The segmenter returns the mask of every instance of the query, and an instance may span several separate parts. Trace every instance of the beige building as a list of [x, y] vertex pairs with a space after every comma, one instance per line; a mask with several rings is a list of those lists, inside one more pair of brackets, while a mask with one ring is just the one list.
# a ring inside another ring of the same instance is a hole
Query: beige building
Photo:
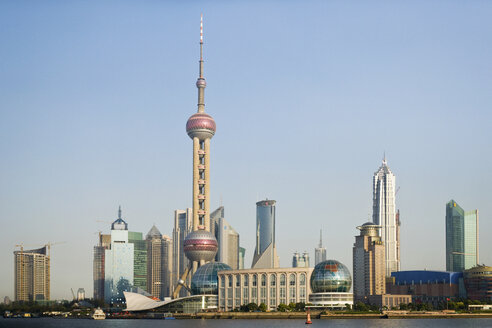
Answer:
[[308, 296], [311, 292], [309, 280], [313, 268], [271, 268], [267, 269], [251, 269], [218, 271], [218, 278], [219, 291], [218, 296], [218, 307], [220, 311], [229, 311], [239, 307], [244, 304], [253, 303], [259, 304], [264, 303], [269, 310], [276, 310], [279, 304], [285, 304], [302, 302], [307, 303]]
[[147, 291], [154, 297], [161, 299], [161, 300], [172, 295], [172, 284], [173, 280], [172, 273], [172, 240], [167, 236], [162, 235], [154, 224], [146, 237], [147, 245]]
[[215, 261], [224, 263], [228, 265], [233, 269], [239, 269], [239, 233], [224, 219], [224, 208], [222, 205], [210, 214], [210, 232], [216, 237], [218, 244], [218, 251], [215, 258]]
[[50, 300], [50, 258], [46, 246], [42, 248], [33, 250], [24, 250], [22, 246], [20, 251], [14, 251], [15, 271], [15, 301], [31, 301]]
[[353, 249], [353, 285], [354, 303], [361, 302], [368, 303], [370, 295], [380, 295], [385, 294], [385, 272], [386, 268], [385, 261], [385, 247], [378, 235], [378, 230], [380, 226], [368, 222], [356, 228], [360, 230], [360, 235], [355, 237], [356, 238]]

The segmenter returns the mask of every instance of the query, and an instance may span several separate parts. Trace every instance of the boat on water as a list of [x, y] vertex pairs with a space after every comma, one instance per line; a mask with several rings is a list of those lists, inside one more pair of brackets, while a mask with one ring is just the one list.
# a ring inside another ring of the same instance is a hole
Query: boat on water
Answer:
[[93, 319], [96, 320], [102, 320], [106, 319], [106, 315], [102, 309], [101, 308], [97, 308], [96, 310], [95, 308], [94, 314], [92, 316]]

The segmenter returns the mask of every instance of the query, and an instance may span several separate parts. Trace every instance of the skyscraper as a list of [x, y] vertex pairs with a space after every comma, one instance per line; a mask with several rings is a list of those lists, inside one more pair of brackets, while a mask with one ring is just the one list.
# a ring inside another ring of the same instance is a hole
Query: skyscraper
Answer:
[[99, 236], [98, 245], [94, 246], [93, 271], [94, 288], [93, 293], [93, 298], [97, 300], [104, 300], [104, 291], [105, 269], [105, 250], [110, 248], [111, 242], [111, 235], [107, 234], [103, 234], [99, 231]]
[[326, 247], [325, 249], [322, 245], [322, 230], [320, 230], [320, 240], [319, 244], [317, 248], [315, 248], [315, 265], [316, 265], [321, 262], [326, 261]]
[[30, 250], [24, 250], [22, 245], [20, 251], [14, 251], [15, 277], [15, 301], [31, 301], [50, 300], [50, 258], [46, 246], [38, 249]]
[[147, 291], [153, 296], [160, 299], [171, 296], [172, 290], [171, 286], [172, 276], [172, 242], [170, 238], [162, 235], [155, 225], [150, 230], [146, 237], [147, 247]]
[[[174, 215], [173, 244], [172, 267], [173, 286], [172, 288], [174, 292], [176, 280], [183, 276], [186, 270], [189, 265], [189, 260], [186, 258], [183, 247], [186, 236], [193, 230], [192, 215], [192, 208], [188, 208], [185, 210], [175, 210]], [[180, 296], [186, 296], [186, 290], [180, 291]]]
[[277, 254], [275, 242], [275, 208], [276, 200], [267, 200], [256, 202], [257, 209], [256, 214], [256, 245], [253, 257], [252, 268], [275, 268], [279, 267], [279, 260]]
[[118, 213], [118, 219], [113, 222], [111, 226], [111, 238], [110, 249], [105, 249], [105, 275], [104, 298], [106, 303], [111, 304], [124, 302], [123, 291], [130, 291], [131, 287], [134, 283], [134, 244], [129, 242], [128, 224], [121, 218], [121, 208]]
[[143, 234], [140, 232], [134, 232], [128, 231], [128, 242], [134, 244], [134, 279], [133, 286], [139, 288], [143, 290], [147, 290], [147, 243], [143, 238]]
[[224, 263], [228, 265], [234, 270], [239, 268], [239, 235], [228, 222], [224, 219], [224, 207], [222, 206], [211, 213], [210, 217], [211, 233], [216, 237], [218, 244], [218, 251], [215, 258], [215, 261]]
[[[188, 135], [193, 141], [193, 184], [192, 193], [193, 215], [192, 219], [193, 231], [186, 236], [183, 244], [183, 248], [186, 256], [191, 262], [191, 266], [189, 269], [193, 275], [198, 267], [214, 259], [218, 248], [217, 240], [210, 232], [210, 140], [214, 136], [216, 129], [216, 125], [214, 119], [209, 115], [205, 113], [204, 92], [206, 83], [203, 72], [204, 67], [203, 52], [203, 19], [201, 19], [200, 32], [200, 48], [199, 75], [196, 85], [198, 89], [198, 108], [197, 113], [193, 114], [188, 120], [186, 126], [186, 131]], [[184, 281], [186, 278], [187, 271], [186, 270], [180, 280]], [[180, 284], [175, 291], [175, 293], [179, 292]]]
[[453, 199], [446, 204], [446, 271], [460, 272], [477, 265], [479, 260], [479, 240], [478, 235], [479, 231], [478, 222], [478, 210], [474, 210], [465, 212]]
[[356, 228], [360, 230], [360, 235], [355, 237], [355, 241], [353, 249], [353, 269], [354, 303], [359, 302], [367, 303], [370, 295], [380, 295], [385, 294], [385, 278], [386, 274], [385, 257], [385, 248], [378, 233], [378, 231], [381, 227], [370, 222], [368, 222]]
[[373, 179], [373, 223], [381, 227], [380, 236], [385, 248], [386, 276], [391, 276], [391, 272], [400, 271], [400, 260], [398, 256], [397, 243], [397, 230], [395, 202], [395, 177], [387, 165], [386, 157], [384, 157], [381, 167], [375, 173]]

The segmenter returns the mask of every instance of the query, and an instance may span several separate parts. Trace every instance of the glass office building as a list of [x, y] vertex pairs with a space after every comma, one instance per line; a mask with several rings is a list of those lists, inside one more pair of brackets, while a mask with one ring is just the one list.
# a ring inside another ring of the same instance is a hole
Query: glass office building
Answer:
[[128, 232], [128, 242], [134, 244], [134, 281], [133, 286], [140, 288], [147, 291], [147, 245], [145, 240], [143, 240], [143, 234], [140, 232]]
[[446, 271], [461, 272], [478, 264], [478, 210], [465, 212], [453, 199], [446, 204]]

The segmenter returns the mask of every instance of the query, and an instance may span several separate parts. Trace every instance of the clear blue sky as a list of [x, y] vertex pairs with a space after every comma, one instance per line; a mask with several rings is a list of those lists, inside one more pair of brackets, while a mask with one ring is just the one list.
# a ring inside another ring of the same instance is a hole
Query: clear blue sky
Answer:
[[171, 235], [174, 210], [191, 206], [192, 143], [185, 132], [186, 119], [196, 111], [200, 13], [204, 12], [206, 97], [206, 111], [216, 119], [217, 132], [212, 141], [212, 208], [224, 204], [227, 219], [241, 235], [249, 267], [254, 247], [255, 202], [266, 197], [277, 200], [277, 244], [282, 266], [290, 266], [293, 251], [310, 251], [312, 261], [321, 226], [328, 257], [352, 266], [352, 248], [357, 225], [368, 221], [372, 203], [372, 176], [380, 164], [384, 151], [400, 187], [397, 199], [402, 221], [402, 269], [445, 269], [445, 203], [454, 198], [465, 210], [480, 209], [481, 262], [492, 265], [491, 217], [492, 163], [492, 2], [484, 1], [32, 1], [0, 1], [0, 264], [0, 296], [13, 296], [13, 245], [67, 241], [52, 248], [52, 298], [71, 298], [70, 289], [82, 287], [92, 296], [92, 250], [98, 229], [108, 233], [110, 225], [96, 220], [114, 221], [120, 204], [131, 231], [148, 232], [154, 222], [163, 233]]

